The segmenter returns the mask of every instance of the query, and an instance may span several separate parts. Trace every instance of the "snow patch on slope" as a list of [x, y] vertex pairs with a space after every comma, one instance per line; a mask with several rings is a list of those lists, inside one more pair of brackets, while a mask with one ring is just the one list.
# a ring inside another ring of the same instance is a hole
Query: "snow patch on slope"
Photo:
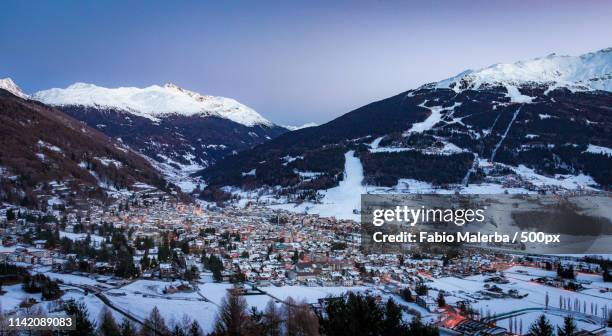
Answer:
[[506, 84], [505, 86], [507, 91], [507, 97], [511, 99], [509, 100], [514, 103], [531, 103], [534, 98], [534, 97], [527, 96], [520, 93], [520, 92], [516, 86]]
[[287, 125], [281, 126], [291, 131], [293, 131], [305, 128], [312, 127], [317, 127], [318, 125], [319, 124], [312, 122], [308, 122], [310, 123], [306, 123], [300, 126], [293, 126]]
[[77, 105], [101, 108], [112, 108], [122, 110], [132, 114], [153, 120], [157, 120], [161, 117], [174, 114], [188, 116], [198, 115], [207, 116], [215, 116], [231, 120], [246, 126], [264, 125], [269, 126], [274, 125], [252, 109], [230, 98], [201, 95], [195, 92], [183, 89], [173, 84], [167, 84], [163, 86], [154, 85], [144, 88], [129, 87], [109, 88], [100, 87], [92, 84], [76, 83], [64, 89], [55, 88], [35, 93], [33, 98], [47, 104], [59, 106], [72, 105]]
[[366, 188], [361, 184], [364, 178], [363, 167], [359, 158], [354, 156], [354, 151], [352, 150], [345, 153], [345, 167], [344, 178], [337, 187], [328, 189], [322, 192], [323, 196], [321, 203], [304, 202], [296, 206], [293, 204], [281, 204], [271, 206], [274, 208], [280, 208], [296, 212], [314, 213], [326, 217], [335, 217], [339, 219], [349, 219], [359, 221], [360, 217], [359, 211], [361, 204], [361, 194], [367, 193]]
[[418, 106], [428, 109], [432, 112], [423, 122], [414, 123], [408, 131], [404, 133], [404, 137], [411, 133], [421, 133], [425, 131], [429, 130], [436, 124], [441, 121], [442, 117], [442, 112], [447, 111], [454, 111], [454, 108], [462, 104], [456, 101], [453, 106], [447, 107], [438, 106], [428, 107], [426, 106], [427, 100], [426, 100]]
[[584, 152], [595, 154], [600, 154], [608, 156], [612, 156], [612, 148], [605, 147], [603, 146], [599, 146], [591, 144], [589, 144], [587, 148]]

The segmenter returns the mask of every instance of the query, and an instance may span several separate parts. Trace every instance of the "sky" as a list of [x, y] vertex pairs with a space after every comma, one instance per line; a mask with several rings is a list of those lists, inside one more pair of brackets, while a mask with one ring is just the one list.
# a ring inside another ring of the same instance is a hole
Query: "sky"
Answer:
[[497, 1], [493, 0], [447, 1], [213, 1], [50, 1], [4, 0], [0, 2], [0, 78], [10, 77], [28, 93], [55, 87], [65, 87], [75, 82], [85, 82], [107, 87], [130, 86], [142, 87], [169, 82], [200, 93], [234, 98], [251, 107], [270, 120], [281, 125], [298, 125], [308, 122], [323, 123], [361, 106], [431, 82], [447, 78], [467, 69], [475, 69], [498, 63], [544, 56], [551, 53], [576, 55], [612, 46], [612, 1]]

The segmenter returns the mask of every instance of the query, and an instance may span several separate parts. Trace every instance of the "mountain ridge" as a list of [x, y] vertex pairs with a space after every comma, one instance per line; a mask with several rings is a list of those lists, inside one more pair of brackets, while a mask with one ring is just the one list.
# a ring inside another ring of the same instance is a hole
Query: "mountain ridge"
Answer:
[[573, 91], [582, 91], [595, 90], [612, 91], [612, 48], [607, 48], [587, 53], [577, 56], [550, 54], [545, 57], [540, 57], [513, 63], [500, 63], [476, 70], [466, 70], [457, 75], [438, 82], [426, 84], [421, 88], [450, 88], [457, 92], [466, 89], [477, 89], [484, 85], [492, 85], [513, 86], [530, 84], [543, 85], [547, 86], [549, 90], [561, 87], [567, 88]]
[[155, 85], [144, 88], [124, 87], [110, 89], [86, 83], [76, 83], [65, 89], [51, 89], [37, 92], [31, 98], [53, 106], [113, 138], [119, 140], [150, 159], [152, 164], [170, 181], [183, 187], [184, 191], [189, 192], [197, 187], [199, 183], [191, 178], [190, 174], [213, 164], [224, 157], [255, 146], [288, 131], [288, 130], [269, 121], [253, 110], [231, 98], [208, 96], [168, 83], [162, 86]]
[[1, 79], [0, 80], [0, 89], [3, 89], [13, 94], [14, 95], [23, 99], [27, 99], [31, 98], [27, 94], [23, 92], [19, 86], [9, 77]]
[[[227, 158], [199, 173], [209, 184], [209, 189], [231, 186], [247, 189], [267, 188], [276, 194], [295, 195], [303, 199], [317, 199], [318, 191], [336, 186], [343, 179], [344, 155], [352, 149], [363, 165], [364, 177], [362, 183], [375, 189], [403, 192], [403, 181], [414, 181], [415, 185], [432, 184], [432, 188], [467, 190], [494, 190], [490, 188], [465, 188], [470, 185], [494, 185], [497, 192], [510, 189], [531, 192], [558, 189], [609, 189], [612, 185], [612, 156], [604, 155], [612, 150], [612, 117], [610, 113], [612, 94], [609, 90], [607, 76], [612, 68], [611, 48], [576, 57], [547, 56], [545, 63], [576, 65], [577, 60], [598, 60], [584, 63], [594, 67], [592, 71], [583, 70], [584, 76], [572, 75], [572, 70], [553, 72], [554, 77], [544, 74], [539, 82], [531, 81], [533, 73], [516, 75], [515, 71], [503, 72], [508, 66], [493, 66], [484, 71], [468, 71], [446, 80], [429, 84], [365, 105], [324, 124], [287, 133], [252, 149]], [[514, 63], [510, 67], [533, 69], [533, 60]], [[567, 78], [592, 79], [596, 84], [587, 87], [583, 82], [572, 83]], [[492, 72], [490, 79], [483, 77]]]
[[92, 84], [77, 82], [64, 89], [56, 88], [39, 91], [33, 94], [32, 98], [47, 104], [57, 106], [67, 106], [71, 105], [121, 110], [125, 112], [154, 120], [173, 114], [188, 116], [196, 115], [221, 117], [251, 127], [257, 125], [273, 126], [273, 124], [249, 107], [240, 103], [233, 99], [224, 97], [207, 96], [182, 88], [175, 84], [167, 83], [162, 86], [154, 85], [143, 88], [130, 87], [107, 88]]

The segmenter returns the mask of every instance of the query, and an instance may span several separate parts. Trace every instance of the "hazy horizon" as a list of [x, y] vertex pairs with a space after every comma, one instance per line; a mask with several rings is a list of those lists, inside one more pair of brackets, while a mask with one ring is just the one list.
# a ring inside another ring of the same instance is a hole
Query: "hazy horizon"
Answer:
[[59, 1], [55, 2], [3, 1], [0, 5], [0, 41], [4, 47], [0, 55], [0, 78], [11, 77], [26, 93], [83, 82], [109, 87], [162, 85], [170, 82], [200, 93], [234, 98], [251, 107], [270, 120], [280, 125], [297, 125], [312, 121], [321, 124], [367, 103], [394, 95], [426, 83], [451, 77], [464, 70], [544, 56], [551, 53], [575, 55], [610, 47], [612, 3], [596, 2], [545, 1], [533, 2], [490, 1], [410, 3], [406, 2], [312, 2], [304, 3], [276, 2], [254, 3], [151, 2], [145, 3]]

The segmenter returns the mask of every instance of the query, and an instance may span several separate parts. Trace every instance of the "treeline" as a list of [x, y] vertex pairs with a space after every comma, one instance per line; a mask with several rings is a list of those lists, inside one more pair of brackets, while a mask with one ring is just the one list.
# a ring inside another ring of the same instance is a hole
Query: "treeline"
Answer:
[[287, 164], [290, 167], [305, 172], [317, 172], [326, 173], [330, 175], [337, 175], [343, 171], [345, 162], [344, 155], [346, 148], [342, 146], [335, 146], [332, 147], [309, 150], [303, 153], [302, 158], [299, 158]]
[[22, 284], [22, 289], [27, 293], [33, 294], [37, 293], [41, 293], [42, 299], [47, 301], [59, 299], [63, 294], [63, 293], [60, 289], [57, 281], [53, 280], [42, 274], [31, 275], [27, 273], [23, 275]]
[[373, 153], [363, 151], [359, 153], [364, 169], [364, 182], [372, 185], [389, 186], [387, 187], [395, 186], [400, 178], [409, 178], [440, 185], [452, 183], [460, 183], [470, 167], [471, 168], [474, 157], [472, 153], [465, 153], [450, 155], [429, 155], [416, 151]]
[[417, 317], [408, 323], [403, 320], [402, 308], [391, 299], [380, 303], [377, 298], [370, 295], [351, 293], [339, 298], [329, 298], [323, 309], [315, 313], [306, 302], [297, 302], [290, 297], [280, 304], [270, 300], [264, 310], [260, 311], [255, 308], [248, 309], [246, 300], [235, 292], [230, 291], [221, 304], [212, 335], [216, 336], [227, 335], [302, 335], [306, 336], [327, 335], [414, 335], [431, 336], [438, 335], [438, 330], [430, 325], [424, 325]]
[[88, 233], [84, 240], [72, 240], [67, 237], [62, 238], [58, 244], [59, 249], [66, 254], [77, 254], [77, 259], [69, 258], [67, 263], [63, 266], [66, 271], [72, 271], [93, 272], [91, 260], [102, 262], [107, 262], [114, 267], [114, 275], [125, 278], [131, 278], [136, 277], [139, 273], [133, 262], [134, 248], [128, 243], [128, 239], [123, 230], [117, 230], [112, 235], [110, 239], [106, 238], [105, 241], [102, 241], [99, 248], [93, 248], [91, 237]]
[[[293, 161], [287, 160], [277, 152], [273, 152], [269, 157], [267, 152], [265, 157], [250, 158], [246, 161], [239, 164], [228, 166], [221, 170], [217, 170], [213, 167], [209, 168], [215, 171], [209, 185], [198, 195], [202, 199], [220, 204], [231, 199], [232, 195], [220, 189], [219, 185], [236, 185], [248, 190], [266, 186], [275, 186], [290, 187], [286, 190], [300, 199], [313, 199], [316, 195], [316, 191], [337, 186], [342, 177], [344, 166], [344, 154], [348, 149], [343, 144], [313, 149], [307, 149]], [[305, 180], [301, 178], [298, 172], [312, 172], [319, 173], [319, 175]], [[246, 173], [254, 169], [254, 175]], [[234, 160], [229, 157], [225, 160]]]
[[438, 329], [430, 325], [423, 324], [419, 318], [415, 317], [411, 322], [407, 323], [403, 320], [403, 313], [401, 307], [391, 299], [388, 300], [384, 303], [378, 303], [375, 297], [367, 295], [350, 293], [344, 297], [330, 301], [319, 316], [321, 328], [321, 334], [328, 335], [348, 336], [353, 335], [411, 335], [430, 336], [439, 335]]
[[[380, 303], [377, 298], [364, 294], [350, 293], [340, 298], [328, 299], [328, 303], [322, 310], [317, 312], [304, 302], [299, 302], [290, 297], [282, 302], [269, 301], [263, 310], [248, 306], [244, 296], [240, 295], [237, 289], [228, 290], [220, 305], [209, 336], [291, 336], [295, 335], [306, 336], [331, 335], [343, 336], [362, 335], [435, 336], [439, 335], [438, 329], [430, 325], [424, 325], [418, 317], [408, 322], [404, 321], [402, 308], [391, 299]], [[77, 329], [67, 333], [71, 335], [134, 336], [201, 336], [205, 335], [199, 323], [186, 314], [179, 320], [168, 324], [158, 308], [154, 307], [141, 326], [136, 326], [132, 321], [125, 319], [120, 324], [106, 307], [102, 310], [97, 325], [92, 322], [84, 303], [71, 300], [63, 306], [69, 315], [75, 316]]]
[[506, 145], [501, 147], [496, 156], [496, 161], [510, 165], [515, 166], [522, 164], [534, 169], [538, 172], [549, 175], [558, 174], [578, 174], [583, 173], [591, 176], [598, 183], [603, 186], [608, 188], [612, 187], [612, 171], [608, 168], [612, 166], [612, 156], [584, 152], [587, 146], [580, 146], [576, 147], [571, 145], [557, 144], [552, 147], [548, 147], [545, 143], [544, 145], [515, 151], [514, 147]]
[[214, 280], [218, 282], [222, 281], [222, 272], [224, 269], [221, 259], [216, 256], [212, 254], [208, 256], [203, 252], [201, 259], [201, 261], [204, 267], [212, 272]]
[[2, 279], [0, 282], [4, 284], [11, 283], [18, 283], [22, 280], [24, 276], [29, 275], [28, 269], [13, 264], [7, 263], [0, 263], [0, 278]]

